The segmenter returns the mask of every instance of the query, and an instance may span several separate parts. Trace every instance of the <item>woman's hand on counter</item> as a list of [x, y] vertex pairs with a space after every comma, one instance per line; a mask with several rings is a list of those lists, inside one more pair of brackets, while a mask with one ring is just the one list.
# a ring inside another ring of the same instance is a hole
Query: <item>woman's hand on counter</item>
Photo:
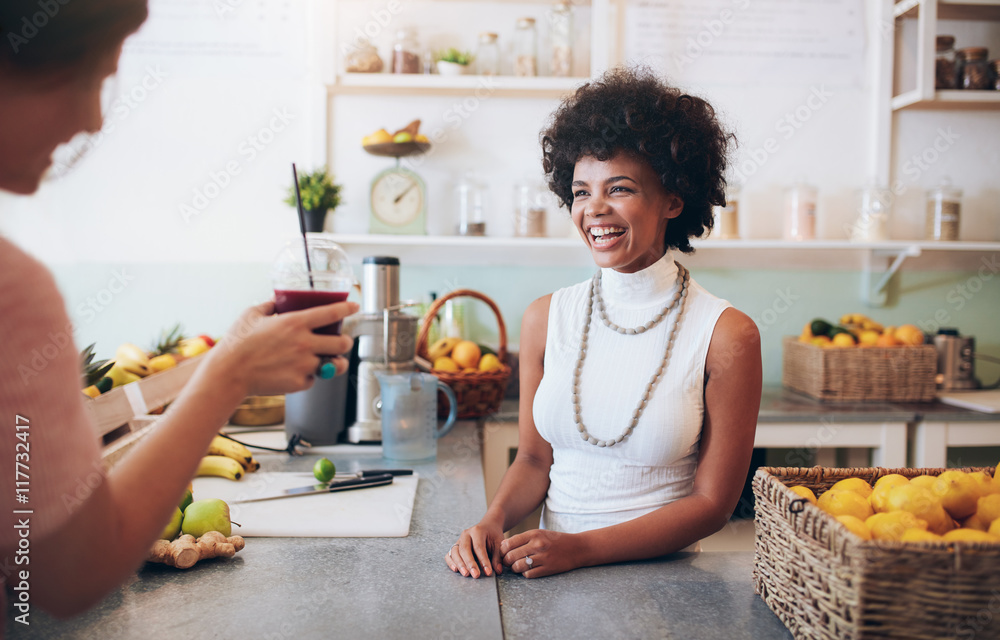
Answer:
[[543, 577], [565, 572], [584, 566], [585, 546], [581, 535], [547, 530], [534, 529], [511, 537], [503, 541], [500, 548], [505, 566], [527, 578]]
[[321, 355], [332, 356], [329, 360], [335, 365], [338, 374], [346, 373], [348, 366], [346, 358], [340, 356], [349, 352], [353, 344], [351, 336], [314, 334], [313, 330], [342, 320], [359, 309], [355, 302], [343, 302], [280, 314], [276, 314], [274, 302], [270, 301], [247, 309], [233, 325], [217, 346], [211, 352], [215, 364], [227, 370], [227, 374], [246, 386], [247, 395], [270, 395], [300, 391], [311, 387], [318, 368], [322, 364]]
[[502, 526], [484, 518], [480, 523], [463, 531], [460, 536], [458, 542], [451, 547], [445, 557], [446, 563], [451, 570], [467, 577], [479, 578], [483, 575], [488, 577], [493, 575], [502, 573], [501, 552], [501, 544], [504, 540]]

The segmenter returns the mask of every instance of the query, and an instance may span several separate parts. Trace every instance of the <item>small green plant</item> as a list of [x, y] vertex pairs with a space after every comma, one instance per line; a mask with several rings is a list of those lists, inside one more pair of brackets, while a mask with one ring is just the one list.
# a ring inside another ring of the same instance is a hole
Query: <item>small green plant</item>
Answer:
[[438, 54], [437, 59], [439, 61], [450, 62], [465, 66], [469, 65], [473, 61], [474, 57], [470, 52], [462, 52], [454, 48], [448, 48]]
[[[334, 183], [331, 176], [327, 172], [327, 168], [323, 167], [312, 173], [302, 173], [298, 177], [303, 209], [307, 210], [324, 211], [336, 209], [341, 203], [341, 194], [342, 186]], [[284, 202], [293, 207], [297, 206], [295, 187], [291, 185], [288, 190], [288, 194]]]

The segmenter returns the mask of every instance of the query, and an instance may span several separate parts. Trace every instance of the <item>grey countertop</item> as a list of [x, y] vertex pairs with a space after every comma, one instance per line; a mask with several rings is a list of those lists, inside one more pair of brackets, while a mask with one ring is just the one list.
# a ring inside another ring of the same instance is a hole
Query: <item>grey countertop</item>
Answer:
[[[527, 581], [516, 574], [473, 580], [451, 573], [442, 558], [460, 531], [478, 519], [485, 509], [480, 430], [472, 422], [461, 422], [439, 444], [438, 462], [413, 466], [421, 476], [408, 538], [249, 538], [245, 550], [232, 559], [208, 561], [184, 572], [159, 565], [146, 565], [94, 609], [72, 620], [60, 622], [33, 608], [30, 628], [14, 624], [8, 607], [7, 638], [339, 638], [459, 638], [464, 639], [613, 637], [618, 638], [786, 638], [791, 636], [752, 590], [753, 553], [678, 554], [648, 561], [582, 569], [559, 576]], [[301, 471], [311, 469], [316, 454], [291, 459], [283, 454], [260, 455], [265, 471]], [[385, 466], [378, 453], [327, 454], [341, 471]]]
[[[898, 422], [913, 423], [927, 420], [951, 422], [958, 421], [982, 421], [991, 422], [1000, 421], [1000, 415], [984, 413], [965, 409], [938, 402], [922, 403], [823, 403], [808, 396], [779, 387], [765, 387], [762, 392], [758, 422], [770, 424], [830, 421], [843, 422]], [[511, 399], [505, 401], [493, 419], [501, 421], [516, 421], [518, 414], [518, 401]]]

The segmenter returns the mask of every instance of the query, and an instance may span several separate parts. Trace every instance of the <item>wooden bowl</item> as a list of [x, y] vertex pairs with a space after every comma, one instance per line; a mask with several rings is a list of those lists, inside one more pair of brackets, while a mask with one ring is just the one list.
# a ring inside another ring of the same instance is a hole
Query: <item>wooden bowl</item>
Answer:
[[431, 146], [429, 142], [423, 142], [411, 141], [413, 142], [395, 143], [392, 142], [376, 144], [364, 145], [363, 149], [372, 155], [397, 158], [425, 153]]
[[285, 395], [276, 396], [249, 396], [237, 408], [230, 418], [230, 424], [244, 426], [262, 426], [279, 424], [284, 421], [285, 407]]

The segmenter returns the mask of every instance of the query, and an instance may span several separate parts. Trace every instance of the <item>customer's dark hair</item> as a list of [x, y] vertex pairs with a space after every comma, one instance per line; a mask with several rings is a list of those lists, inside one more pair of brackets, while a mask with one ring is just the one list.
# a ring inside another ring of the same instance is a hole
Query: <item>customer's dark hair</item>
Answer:
[[572, 182], [576, 162], [586, 155], [604, 162], [619, 152], [625, 152], [648, 162], [656, 172], [666, 190], [680, 197], [685, 202], [682, 214], [668, 223], [665, 240], [666, 247], [691, 252], [690, 238], [702, 235], [713, 226], [712, 206], [725, 206], [727, 153], [736, 138], [723, 130], [712, 107], [703, 99], [688, 95], [660, 80], [648, 69], [615, 68], [607, 72], [599, 79], [584, 85], [562, 103], [541, 135], [544, 168], [550, 188], [564, 206], [571, 207], [573, 200]]
[[1, 0], [0, 5], [0, 72], [30, 78], [39, 79], [81, 76], [94, 69], [102, 58], [113, 51], [130, 34], [138, 29], [148, 15], [147, 0]]

